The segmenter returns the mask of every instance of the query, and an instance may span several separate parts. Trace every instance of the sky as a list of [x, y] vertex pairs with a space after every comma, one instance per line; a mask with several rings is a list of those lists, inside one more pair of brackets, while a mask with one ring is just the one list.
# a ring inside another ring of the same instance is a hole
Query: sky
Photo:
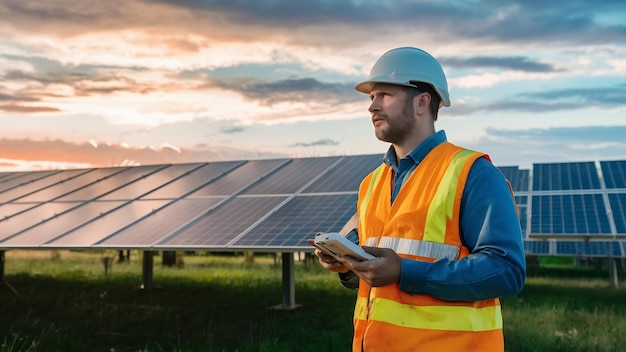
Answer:
[[407, 45], [424, 49], [439, 60], [447, 76], [452, 105], [441, 110], [436, 125], [455, 144], [488, 153], [495, 165], [528, 168], [537, 163], [626, 159], [626, 3], [622, 0], [569, 0], [539, 1], [459, 0], [437, 1], [405, 0], [374, 1], [366, 0], [232, 0], [228, 1], [120, 0], [0, 0], [0, 171], [39, 170], [278, 158], [295, 158], [385, 153], [389, 145], [376, 140], [368, 108], [369, 96], [354, 91], [355, 84], [366, 79], [375, 60], [390, 49]]

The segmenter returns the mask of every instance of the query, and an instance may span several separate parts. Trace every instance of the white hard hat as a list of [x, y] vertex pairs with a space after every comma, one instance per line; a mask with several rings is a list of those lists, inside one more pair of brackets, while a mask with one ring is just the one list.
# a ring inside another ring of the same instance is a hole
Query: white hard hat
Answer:
[[441, 99], [441, 105], [448, 107], [450, 102], [446, 77], [440, 64], [436, 59], [426, 52], [420, 49], [412, 47], [403, 47], [392, 49], [381, 56], [372, 67], [368, 80], [358, 84], [355, 88], [358, 91], [367, 94], [371, 92], [374, 83], [385, 83], [411, 87], [417, 87], [410, 82], [422, 82], [431, 85], [439, 95]]

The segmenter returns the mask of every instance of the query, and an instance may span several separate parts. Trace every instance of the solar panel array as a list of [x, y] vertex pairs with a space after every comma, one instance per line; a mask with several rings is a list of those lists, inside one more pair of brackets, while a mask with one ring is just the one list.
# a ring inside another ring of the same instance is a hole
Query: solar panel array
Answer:
[[626, 257], [626, 221], [625, 217], [626, 195], [626, 161], [600, 161], [599, 163], [585, 162], [534, 164], [532, 171], [532, 186], [530, 190], [530, 215], [527, 220], [530, 226], [526, 232], [525, 250], [528, 255], [599, 257]]
[[0, 173], [0, 250], [20, 248], [124, 249], [160, 250], [165, 249], [247, 250], [273, 251], [311, 249], [306, 241], [318, 231], [339, 231], [355, 211], [358, 188], [361, 179], [382, 162], [382, 155], [361, 155], [350, 157], [331, 157], [156, 165], [10, 173]]
[[[382, 162], [382, 154], [312, 158], [253, 160], [82, 169], [0, 173], [0, 248], [149, 249], [154, 250], [181, 249], [281, 251], [310, 249], [306, 241], [318, 231], [338, 231], [355, 211], [358, 187], [361, 180]], [[626, 238], [626, 161], [585, 162], [534, 164], [531, 171], [512, 166], [498, 167], [511, 184], [520, 214], [520, 226], [526, 238], [526, 251], [530, 254], [606, 256], [624, 256], [626, 249], [622, 240]], [[547, 239], [558, 239], [557, 243]]]
[[533, 182], [532, 191], [529, 236], [547, 236], [578, 237], [583, 236], [601, 238], [613, 237], [626, 235], [626, 224], [624, 218], [623, 195], [626, 191], [626, 182], [624, 178], [624, 172], [626, 165], [623, 161], [601, 161], [598, 168], [594, 162], [586, 162], [535, 164], [533, 168]]

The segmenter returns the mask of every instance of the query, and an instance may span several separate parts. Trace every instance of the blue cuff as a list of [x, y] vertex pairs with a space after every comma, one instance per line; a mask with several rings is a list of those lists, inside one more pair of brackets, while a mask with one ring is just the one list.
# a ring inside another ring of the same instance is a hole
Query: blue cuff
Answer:
[[352, 229], [350, 232], [345, 235], [346, 238], [356, 244], [359, 245], [359, 240], [358, 233], [356, 229]]
[[407, 258], [402, 258], [401, 266], [400, 285], [400, 290], [407, 293], [414, 294], [424, 293], [426, 285], [426, 275], [431, 263], [427, 262], [405, 259]]

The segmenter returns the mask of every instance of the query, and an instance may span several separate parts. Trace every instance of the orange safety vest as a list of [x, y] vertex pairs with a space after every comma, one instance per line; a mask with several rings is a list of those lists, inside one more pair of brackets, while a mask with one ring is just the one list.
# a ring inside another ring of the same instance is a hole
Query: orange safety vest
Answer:
[[[431, 262], [444, 258], [455, 260], [469, 255], [469, 249], [463, 245], [460, 236], [459, 216], [461, 199], [469, 171], [474, 161], [481, 156], [490, 159], [487, 155], [458, 147], [448, 142], [444, 142], [432, 150], [406, 181], [392, 206], [391, 202], [392, 168], [383, 164], [367, 176], [361, 183], [358, 203], [360, 243], [364, 245], [391, 248], [403, 258]], [[497, 298], [480, 301], [447, 301], [423, 294], [411, 294], [401, 291], [398, 283], [380, 287], [372, 287], [360, 280], [354, 315], [354, 328], [353, 351], [394, 351], [504, 351], [500, 304]]]

